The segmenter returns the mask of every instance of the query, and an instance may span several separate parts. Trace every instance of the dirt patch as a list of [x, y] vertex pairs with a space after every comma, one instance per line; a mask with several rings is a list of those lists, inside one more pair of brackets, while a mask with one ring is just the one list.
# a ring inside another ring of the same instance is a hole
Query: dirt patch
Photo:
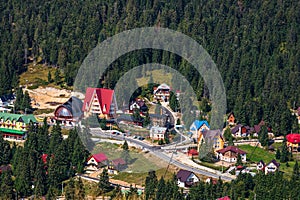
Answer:
[[33, 108], [42, 109], [54, 109], [59, 105], [67, 101], [71, 96], [71, 91], [63, 89], [57, 89], [52, 87], [48, 87], [44, 88], [40, 87], [39, 88], [31, 90], [29, 89], [25, 89], [29, 94], [32, 100], [32, 106]]

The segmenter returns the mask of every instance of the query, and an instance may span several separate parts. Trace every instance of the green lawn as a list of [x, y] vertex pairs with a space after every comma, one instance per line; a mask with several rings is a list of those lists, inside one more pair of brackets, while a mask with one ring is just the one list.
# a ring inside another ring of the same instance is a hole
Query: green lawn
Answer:
[[[113, 180], [114, 179], [125, 181], [129, 183], [134, 183], [139, 185], [144, 186], [146, 178], [148, 174], [148, 172], [138, 173], [134, 173], [122, 172], [117, 175], [113, 176]], [[156, 171], [156, 175], [158, 178], [159, 180], [163, 175], [165, 180], [169, 180], [173, 178], [173, 174], [175, 173], [169, 170], [166, 173], [166, 168], [162, 168], [157, 170]]]
[[246, 145], [239, 145], [238, 148], [239, 148], [247, 153], [247, 160], [251, 161], [249, 162], [254, 162], [256, 163], [262, 160], [266, 163], [274, 159], [275, 159], [275, 153], [272, 153], [263, 149], [259, 147], [255, 148], [254, 146]]

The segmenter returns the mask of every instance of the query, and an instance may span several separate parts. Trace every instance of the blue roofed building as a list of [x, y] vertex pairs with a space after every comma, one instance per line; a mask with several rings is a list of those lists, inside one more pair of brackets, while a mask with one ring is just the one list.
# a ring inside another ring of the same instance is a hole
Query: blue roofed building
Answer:
[[205, 130], [210, 130], [210, 126], [208, 122], [205, 120], [195, 120], [191, 125], [190, 127], [191, 137], [196, 139], [197, 141], [199, 137], [201, 132], [203, 132]]

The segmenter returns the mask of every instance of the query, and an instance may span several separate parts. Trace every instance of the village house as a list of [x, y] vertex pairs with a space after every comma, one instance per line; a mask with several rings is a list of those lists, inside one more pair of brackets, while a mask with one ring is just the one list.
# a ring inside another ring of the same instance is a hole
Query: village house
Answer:
[[265, 166], [266, 166], [264, 162], [265, 161], [260, 160], [257, 164], [256, 169], [259, 171], [264, 171], [265, 170]]
[[156, 126], [152, 126], [150, 130], [150, 139], [155, 140], [164, 140], [165, 138], [165, 136], [167, 129], [168, 128]]
[[226, 148], [218, 150], [217, 153], [217, 157], [219, 160], [231, 163], [236, 163], [237, 161], [237, 157], [240, 156], [241, 156], [241, 158], [242, 162], [246, 162], [246, 155], [247, 153], [240, 149], [234, 146], [227, 146]]
[[210, 126], [206, 120], [196, 120], [191, 124], [190, 129], [191, 137], [196, 139], [198, 143], [199, 143], [201, 132], [203, 132], [205, 130], [210, 130]]
[[149, 114], [149, 116], [151, 120], [151, 125], [154, 126], [159, 126], [163, 127], [167, 125], [166, 124], [168, 120], [168, 116], [163, 114]]
[[246, 137], [250, 135], [250, 130], [252, 129], [248, 126], [245, 126], [241, 124], [236, 125], [234, 128], [231, 129], [232, 136], [235, 137]]
[[109, 161], [108, 168], [108, 173], [111, 174], [117, 175], [120, 171], [126, 168], [126, 164], [125, 160], [121, 158], [116, 158], [118, 159], [115, 159], [111, 161]]
[[0, 107], [8, 106], [8, 105], [12, 104], [15, 99], [15, 96], [12, 94], [8, 94], [0, 96]]
[[83, 116], [82, 108], [83, 104], [81, 100], [76, 97], [72, 96], [69, 100], [61, 105], [58, 106], [54, 112], [54, 116], [51, 120], [51, 123], [56, 123], [56, 121], [65, 126], [73, 126], [81, 120]]
[[187, 170], [180, 169], [177, 174], [176, 176], [177, 180], [177, 182], [178, 186], [183, 188], [184, 187], [190, 187], [196, 183], [199, 182], [199, 178], [192, 172]]
[[201, 145], [205, 144], [203, 143], [208, 143], [208, 145], [211, 145], [213, 150], [216, 152], [216, 151], [224, 148], [224, 140], [222, 136], [222, 132], [219, 130], [207, 130], [205, 129], [199, 133], [198, 146], [198, 152], [200, 151]]
[[[260, 131], [262, 126], [266, 126], [266, 123], [262, 120], [259, 124], [255, 125], [254, 124], [253, 131], [254, 132], [253, 135], [254, 137], [258, 137]], [[272, 129], [269, 127], [267, 127], [268, 132], [268, 136], [269, 138], [273, 138], [274, 136], [273, 132], [272, 134]]]
[[227, 121], [228, 125], [232, 125], [231, 126], [235, 125], [235, 116], [233, 112], [231, 112], [228, 116]]
[[145, 102], [141, 99], [137, 98], [135, 101], [131, 102], [130, 106], [129, 107], [129, 113], [133, 113], [134, 109], [136, 109], [140, 110], [141, 113], [146, 113], [148, 110], [148, 108]]
[[103, 153], [97, 153], [99, 154], [94, 154], [90, 156], [87, 160], [86, 167], [87, 172], [90, 171], [96, 171], [100, 168], [106, 166], [107, 166], [108, 162], [108, 160], [107, 156]]
[[28, 129], [30, 124], [34, 124], [38, 122], [37, 121], [33, 114], [27, 115], [16, 114], [8, 113], [0, 113], [0, 130], [4, 139], [16, 139], [18, 140], [25, 139], [27, 135]]
[[300, 134], [296, 133], [293, 133], [286, 135], [286, 144], [289, 150], [289, 151], [293, 152], [297, 152], [300, 146], [299, 147], [300, 139]]
[[160, 85], [159, 86], [154, 88], [154, 93], [153, 91], [154, 96], [154, 100], [156, 100], [158, 102], [167, 102], [169, 101], [170, 93], [170, 87], [166, 84], [164, 83]]
[[267, 165], [266, 163], [265, 169], [264, 172], [265, 170], [265, 174], [272, 173], [274, 173], [279, 170], [280, 164], [281, 163], [279, 163], [275, 160], [270, 161]]
[[82, 110], [84, 112], [84, 116], [87, 117], [91, 115], [92, 114], [97, 114], [99, 118], [104, 119], [109, 119], [114, 118], [116, 114], [117, 106], [116, 99], [114, 94], [114, 90], [107, 89], [103, 88], [87, 88]]

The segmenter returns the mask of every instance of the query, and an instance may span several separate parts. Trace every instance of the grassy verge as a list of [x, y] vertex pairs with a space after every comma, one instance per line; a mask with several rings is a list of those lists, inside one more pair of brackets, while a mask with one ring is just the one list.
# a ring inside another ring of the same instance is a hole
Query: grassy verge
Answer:
[[262, 160], [266, 163], [270, 162], [271, 160], [275, 159], [275, 154], [263, 149], [259, 147], [255, 148], [254, 146], [248, 145], [239, 145], [238, 148], [246, 152], [247, 154], [247, 160], [251, 161], [249, 162], [254, 162], [256, 163]]
[[[135, 173], [122, 172], [117, 175], [116, 175], [112, 178], [119, 180], [125, 181], [129, 183], [132, 183], [137, 184], [143, 186], [144, 186], [146, 178], [148, 174], [148, 172], [136, 173]], [[174, 172], [168, 170], [167, 172], [166, 169], [167, 168], [162, 168], [155, 171], [156, 173], [157, 178], [160, 179], [163, 175], [165, 180], [169, 180], [173, 178]]]

